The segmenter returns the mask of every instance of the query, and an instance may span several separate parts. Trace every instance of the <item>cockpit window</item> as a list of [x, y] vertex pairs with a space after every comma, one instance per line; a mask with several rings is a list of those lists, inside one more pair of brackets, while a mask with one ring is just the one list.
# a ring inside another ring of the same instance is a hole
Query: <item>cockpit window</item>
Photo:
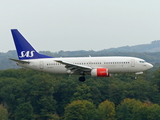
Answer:
[[145, 61], [138, 61], [141, 63], [145, 63]]

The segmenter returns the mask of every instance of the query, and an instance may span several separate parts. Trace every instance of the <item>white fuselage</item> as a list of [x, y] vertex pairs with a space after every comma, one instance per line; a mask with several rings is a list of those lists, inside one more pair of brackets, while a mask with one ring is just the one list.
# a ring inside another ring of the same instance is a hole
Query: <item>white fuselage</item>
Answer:
[[[61, 74], [70, 74], [70, 71], [64, 66], [66, 65], [56, 62], [56, 60], [60, 60], [65, 61], [70, 63], [79, 65], [83, 66], [87, 66], [93, 68], [106, 68], [108, 69], [108, 73], [136, 73], [145, 71], [153, 67], [153, 65], [149, 63], [144, 61], [143, 59], [132, 57], [72, 57], [68, 58], [49, 58], [39, 59], [35, 59], [23, 60], [28, 62], [30, 63], [16, 63], [20, 66], [36, 70], [50, 73]], [[88, 74], [90, 74], [90, 72], [85, 72]], [[76, 72], [75, 74], [77, 74]]]

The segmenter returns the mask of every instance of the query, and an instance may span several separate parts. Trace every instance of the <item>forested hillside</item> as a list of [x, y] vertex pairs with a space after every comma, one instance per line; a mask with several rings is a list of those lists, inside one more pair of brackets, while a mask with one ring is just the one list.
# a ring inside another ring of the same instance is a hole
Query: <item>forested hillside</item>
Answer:
[[22, 69], [9, 69], [0, 71], [0, 99], [1, 103], [0, 110], [0, 119], [7, 120], [8, 117], [11, 120], [159, 120], [160, 106], [160, 68], [155, 71], [148, 71], [141, 75], [137, 76], [137, 79], [135, 79], [135, 74], [119, 74], [107, 78], [103, 78], [93, 77], [87, 76], [87, 80], [84, 82], [78, 82], [78, 76], [56, 75], [38, 72], [37, 71]]
[[131, 46], [126, 46], [115, 48], [106, 49], [103, 51], [112, 52], [118, 52], [116, 51], [123, 52], [136, 52], [140, 53], [145, 52], [160, 52], [160, 40], [157, 40], [153, 41], [149, 44], [143, 44]]
[[17, 59], [17, 55], [16, 51], [9, 51], [6, 53], [2, 53], [1, 51], [0, 56], [0, 70], [10, 69], [11, 68], [16, 68], [14, 69], [19, 68], [13, 61], [9, 60], [9, 58], [13, 58]]

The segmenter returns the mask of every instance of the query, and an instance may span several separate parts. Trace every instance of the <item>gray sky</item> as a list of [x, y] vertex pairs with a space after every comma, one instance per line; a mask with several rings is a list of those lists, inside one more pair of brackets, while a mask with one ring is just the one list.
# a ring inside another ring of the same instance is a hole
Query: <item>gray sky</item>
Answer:
[[119, 47], [128, 45], [130, 46], [140, 44], [147, 44], [154, 40], [160, 40], [160, 0], [0, 0], [0, 52], [6, 52], [9, 50], [15, 50], [15, 47], [11, 35], [10, 29], [14, 28], [19, 30], [25, 37], [35, 48], [38, 51], [50, 51], [54, 52], [62, 50], [66, 51], [81, 50], [101, 50], [113, 47]]

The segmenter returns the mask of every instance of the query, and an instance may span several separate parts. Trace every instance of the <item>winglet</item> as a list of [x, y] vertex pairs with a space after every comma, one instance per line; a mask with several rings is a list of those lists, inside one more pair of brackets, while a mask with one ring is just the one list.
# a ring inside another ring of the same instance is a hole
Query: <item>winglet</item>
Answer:
[[13, 37], [17, 52], [19, 60], [31, 59], [46, 58], [52, 58], [52, 57], [40, 54], [34, 49], [31, 45], [22, 35], [17, 29], [11, 29], [11, 32]]

